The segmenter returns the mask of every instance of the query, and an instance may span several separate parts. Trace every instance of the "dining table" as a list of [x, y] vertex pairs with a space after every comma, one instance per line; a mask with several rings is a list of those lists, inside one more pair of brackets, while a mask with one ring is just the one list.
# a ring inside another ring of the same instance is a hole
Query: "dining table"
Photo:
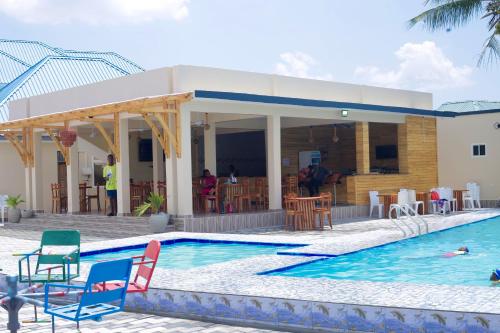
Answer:
[[316, 229], [315, 216], [314, 211], [316, 207], [316, 203], [322, 198], [316, 195], [315, 197], [299, 197], [295, 198], [297, 201], [297, 210], [303, 212], [304, 216], [304, 230], [312, 230]]

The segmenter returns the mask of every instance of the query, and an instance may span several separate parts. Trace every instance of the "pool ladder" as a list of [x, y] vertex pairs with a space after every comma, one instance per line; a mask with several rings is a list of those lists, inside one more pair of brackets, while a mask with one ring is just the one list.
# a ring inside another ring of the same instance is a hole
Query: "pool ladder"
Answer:
[[[392, 204], [389, 211], [389, 216], [392, 223], [396, 225], [403, 233], [404, 237], [415, 234], [422, 235], [421, 225], [423, 225], [425, 230], [425, 234], [429, 232], [428, 224], [413, 208], [406, 204], [402, 205], [396, 204]], [[393, 220], [392, 213], [395, 210], [397, 218]], [[415, 231], [410, 225], [417, 226]]]

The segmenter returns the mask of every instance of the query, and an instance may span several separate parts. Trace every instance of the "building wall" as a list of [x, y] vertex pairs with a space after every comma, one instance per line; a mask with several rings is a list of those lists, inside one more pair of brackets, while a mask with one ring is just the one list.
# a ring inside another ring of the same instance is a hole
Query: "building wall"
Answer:
[[[25, 183], [25, 168], [17, 152], [9, 142], [0, 142], [0, 154], [3, 166], [9, 166], [0, 172], [0, 194], [15, 195], [20, 195], [24, 199], [26, 198]], [[57, 150], [54, 144], [47, 142], [42, 142], [42, 171], [43, 177], [42, 182], [43, 206], [45, 211], [50, 211], [51, 207], [51, 192], [50, 183], [57, 183]], [[21, 207], [24, 208], [24, 203]]]
[[[475, 181], [480, 185], [482, 200], [495, 200], [500, 198], [500, 130], [494, 128], [494, 124], [500, 121], [500, 113], [492, 113], [448, 118], [437, 118], [438, 140], [439, 184], [443, 186], [451, 186], [458, 189], [464, 189], [467, 182]], [[486, 144], [486, 157], [472, 157], [472, 144]]]
[[437, 145], [436, 119], [423, 117], [407, 116], [405, 124], [398, 124], [398, 138], [399, 174], [372, 174], [351, 176], [347, 177], [347, 203], [360, 205], [369, 203], [368, 191], [373, 190], [381, 192], [396, 192], [401, 188], [409, 188], [427, 192], [438, 184]]

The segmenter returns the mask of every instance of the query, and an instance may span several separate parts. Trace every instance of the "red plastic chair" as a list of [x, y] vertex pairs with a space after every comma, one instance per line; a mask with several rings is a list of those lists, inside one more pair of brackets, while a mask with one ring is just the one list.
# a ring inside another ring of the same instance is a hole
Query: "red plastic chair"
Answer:
[[[161, 243], [157, 240], [151, 240], [148, 245], [143, 255], [139, 256], [133, 256], [132, 258], [134, 261], [138, 259], [141, 261], [134, 262], [133, 265], [139, 265], [135, 278], [128, 283], [127, 293], [143, 293], [148, 291], [149, 286], [161, 249]], [[108, 291], [123, 288], [123, 282], [118, 283], [103, 283], [96, 286], [97, 290], [102, 291]]]

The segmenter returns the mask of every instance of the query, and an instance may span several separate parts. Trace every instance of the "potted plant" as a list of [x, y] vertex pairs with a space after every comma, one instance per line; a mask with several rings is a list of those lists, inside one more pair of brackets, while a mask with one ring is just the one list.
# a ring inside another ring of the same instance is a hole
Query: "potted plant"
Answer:
[[8, 208], [9, 206], [8, 213], [8, 221], [14, 223], [19, 223], [19, 222], [21, 218], [21, 210], [17, 206], [25, 201], [21, 199], [21, 195], [15, 196], [11, 196], [9, 195], [6, 200], [6, 204]]
[[169, 222], [170, 215], [160, 212], [161, 206], [165, 200], [163, 196], [155, 193], [150, 193], [149, 197], [143, 204], [139, 206], [135, 209], [135, 213], [137, 216], [141, 216], [145, 214], [148, 210], [152, 210], [151, 211], [149, 222], [150, 231], [154, 233], [161, 233], [166, 231], [167, 226]]

